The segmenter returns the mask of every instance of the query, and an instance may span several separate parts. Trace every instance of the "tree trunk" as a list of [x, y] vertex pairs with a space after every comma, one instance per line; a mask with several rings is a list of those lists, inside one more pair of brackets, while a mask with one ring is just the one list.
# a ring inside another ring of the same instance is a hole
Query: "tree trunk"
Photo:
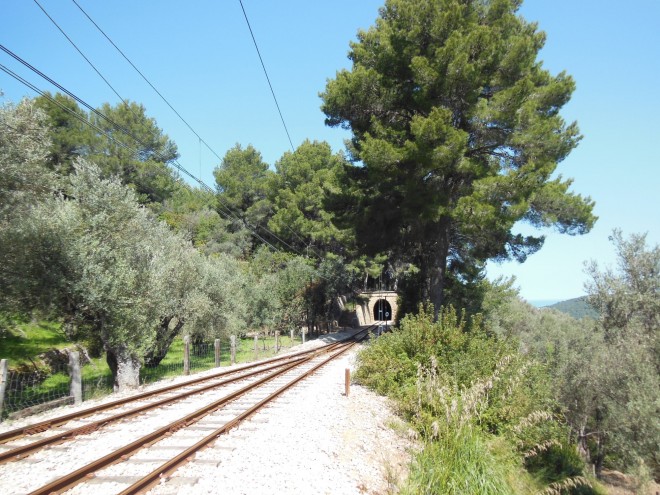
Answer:
[[113, 375], [114, 382], [113, 387], [115, 392], [121, 392], [139, 387], [139, 373], [141, 365], [140, 360], [125, 348], [119, 349], [108, 349], [106, 355], [106, 360]]
[[434, 248], [429, 256], [426, 268], [427, 270], [426, 276], [429, 294], [428, 298], [434, 307], [434, 321], [437, 321], [439, 313], [444, 303], [444, 289], [449, 245], [446, 232], [442, 232], [438, 237]]
[[176, 324], [172, 325], [173, 317], [163, 319], [157, 333], [156, 341], [153, 349], [145, 355], [144, 362], [145, 366], [149, 368], [156, 367], [162, 361], [176, 336], [179, 335], [180, 331], [184, 324], [184, 319], [177, 319]]
[[593, 457], [593, 464], [594, 472], [597, 478], [601, 477], [602, 470], [604, 466], [605, 452], [605, 439], [603, 434], [599, 433], [595, 435], [596, 439], [596, 451]]

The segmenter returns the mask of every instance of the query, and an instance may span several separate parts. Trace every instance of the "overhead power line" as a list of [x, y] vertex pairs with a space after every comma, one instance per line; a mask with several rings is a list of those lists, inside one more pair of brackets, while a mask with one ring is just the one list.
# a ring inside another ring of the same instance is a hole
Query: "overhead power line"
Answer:
[[172, 105], [151, 82], [104, 31], [90, 16], [79, 4], [76, 0], [72, 0], [73, 2], [78, 8], [97, 29], [134, 69], [142, 78], [170, 108], [177, 116], [204, 145], [220, 160], [223, 160], [219, 155], [195, 130]]
[[[97, 110], [73, 93], [65, 88], [2, 45], [0, 43], [0, 49], [42, 77], [85, 107], [109, 123], [116, 129], [129, 137], [144, 148], [148, 147], [145, 143], [135, 136], [127, 129]], [[109, 133], [65, 106], [40, 89], [5, 66], [0, 63], [0, 69], [38, 94], [45, 97], [95, 130], [105, 135], [115, 143], [132, 152], [140, 151], [117, 140]], [[258, 239], [275, 251], [281, 251], [277, 247], [260, 235], [252, 225], [243, 218], [232, 212], [230, 207], [222, 199], [223, 205], [222, 212], [229, 218], [244, 225], [247, 230]], [[168, 162], [162, 154], [156, 153], [158, 157], [199, 184], [205, 191], [215, 193], [214, 189], [183, 167], [178, 161], [174, 160]], [[283, 241], [268, 229], [258, 226], [278, 240]], [[301, 257], [302, 254], [286, 243], [283, 243]]]
[[[219, 155], [192, 127], [137, 67], [75, 0], [71, 0], [77, 7], [133, 68], [172, 110], [177, 116], [219, 160], [223, 160]], [[131, 137], [143, 146], [147, 147], [138, 140], [124, 127], [109, 119], [62, 86], [11, 52], [0, 45], [4, 51], [19, 61], [95, 114], [109, 123], [119, 131]], [[127, 100], [123, 98], [115, 88], [71, 38], [37, 0], [33, 0], [40, 9], [111, 90], [127, 107], [135, 115]], [[241, 7], [250, 32], [275, 103], [292, 150], [294, 149], [292, 141], [264, 63], [244, 7], [241, 0]], [[225, 214], [229, 214], [257, 235], [253, 228], [262, 229], [298, 255], [303, 255], [299, 251], [264, 226], [252, 226], [241, 216], [234, 214], [222, 198], [218, 196], [219, 201], [224, 203]], [[206, 189], [210, 191], [215, 192], [212, 188], [183, 168], [175, 160], [172, 165]], [[287, 229], [304, 244], [308, 243], [286, 224]], [[319, 260], [323, 259], [317, 251], [312, 247], [313, 252]], [[269, 242], [259, 236], [260, 240], [272, 246]], [[96, 127], [97, 131], [108, 134]]]
[[128, 102], [122, 97], [114, 87], [102, 73], [98, 69], [91, 61], [80, 49], [44, 8], [39, 2], [38, 0], [33, 0], [36, 4], [41, 10], [49, 19], [60, 32], [92, 68], [97, 74], [114, 93], [118, 98], [128, 106]]
[[[79, 4], [76, 0], [71, 0], [75, 5], [106, 39], [120, 54], [142, 78], [190, 130], [198, 139], [202, 143], [221, 161], [223, 160], [218, 153], [204, 140], [152, 83], [127, 56], [119, 47]], [[82, 53], [57, 24], [53, 21], [58, 28], [62, 32], [78, 51], [90, 64], [104, 80], [106, 80], [100, 73]], [[289, 226], [285, 225], [288, 230], [304, 244], [308, 243]], [[301, 254], [297, 250], [277, 236], [277, 235], [271, 232], [277, 239], [295, 252]], [[293, 146], [281, 112], [279, 113], [293, 151]], [[316, 250], [312, 248], [312, 251], [320, 261], [322, 258]], [[270, 81], [262, 60], [262, 66], [270, 86]], [[279, 112], [279, 106], [275, 97], [272, 86], [271, 91]], [[261, 60], [261, 56], [257, 46], [257, 51]], [[248, 20], [248, 28], [250, 26]]]
[[294, 147], [287, 127], [278, 102], [261, 54], [254, 34], [251, 26], [245, 9], [242, 0], [239, 0], [243, 14], [249, 30], [256, 50], [269, 86], [276, 106], [282, 122], [284, 128], [290, 144], [292, 152], [294, 151]]
[[[200, 143], [203, 143], [209, 151], [222, 161], [220, 156], [200, 135], [183, 117], [144, 74], [128, 57], [99, 25], [82, 7], [76, 0], [71, 0], [75, 5], [106, 39], [154, 91], [189, 129], [198, 139]], [[293, 151], [293, 145], [287, 128], [264, 64], [244, 8], [242, 9], [249, 29], [251, 34], [272, 94], [292, 149]], [[304, 239], [287, 224], [284, 225], [294, 236], [309, 248], [308, 242]], [[281, 242], [299, 254], [293, 247], [274, 234], [273, 235]], [[319, 260], [322, 260], [322, 256], [312, 247], [312, 251]], [[274, 213], [272, 207], [269, 209]], [[82, 51], [78, 50], [82, 54]]]

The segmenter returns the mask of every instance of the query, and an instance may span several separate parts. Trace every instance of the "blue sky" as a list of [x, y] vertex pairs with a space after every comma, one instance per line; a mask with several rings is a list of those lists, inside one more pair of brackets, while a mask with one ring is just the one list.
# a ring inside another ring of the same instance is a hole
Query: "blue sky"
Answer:
[[[583, 295], [583, 262], [592, 258], [607, 266], [615, 262], [608, 236], [617, 226], [625, 233], [646, 232], [652, 245], [660, 242], [660, 161], [658, 157], [660, 105], [660, 1], [638, 0], [627, 5], [611, 0], [527, 0], [519, 13], [547, 33], [546, 46], [539, 57], [553, 74], [565, 70], [576, 79], [577, 91], [562, 112], [567, 121], [577, 120], [584, 138], [577, 149], [557, 168], [561, 175], [574, 178], [573, 191], [593, 197], [599, 220], [590, 234], [571, 238], [548, 230], [545, 247], [522, 264], [489, 265], [489, 277], [515, 275], [522, 296], [528, 300], [565, 299]], [[159, 0], [97, 2], [77, 1], [220, 156], [236, 143], [253, 144], [271, 165], [290, 147], [257, 56], [238, 0], [188, 2]], [[318, 94], [338, 69], [351, 66], [346, 57], [349, 42], [360, 28], [368, 28], [376, 19], [381, 0], [243, 0], [294, 146], [306, 139], [327, 140], [336, 151], [342, 149], [347, 132], [325, 127]], [[144, 104], [148, 113], [179, 146], [181, 165], [213, 186], [212, 171], [219, 161], [199, 141], [95, 29], [70, 0], [38, 0], [123, 97]], [[0, 25], [0, 43], [94, 106], [119, 101], [32, 0], [4, 0]], [[5, 100], [17, 101], [23, 95], [34, 96], [30, 91], [0, 71], [0, 84]], [[19, 73], [41, 89], [55, 91], [51, 86], [0, 52], [0, 63]]]

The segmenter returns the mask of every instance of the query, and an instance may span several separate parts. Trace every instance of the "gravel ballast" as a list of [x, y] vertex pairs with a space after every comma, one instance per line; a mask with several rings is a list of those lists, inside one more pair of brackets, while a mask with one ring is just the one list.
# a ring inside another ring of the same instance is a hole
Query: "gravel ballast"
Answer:
[[[397, 487], [406, 474], [413, 445], [405, 436], [405, 427], [393, 413], [388, 400], [354, 384], [348, 397], [344, 393], [346, 369], [354, 370], [356, 350], [353, 350], [325, 366], [311, 377], [287, 392], [236, 428], [218, 438], [214, 445], [201, 452], [150, 492], [154, 494], [184, 493], [189, 494], [377, 494], [396, 493]], [[94, 494], [117, 493], [125, 487], [110, 482], [112, 477], [120, 480], [122, 476], [132, 476], [131, 463], [114, 466], [105, 483], [102, 475], [93, 486]], [[12, 469], [9, 463], [0, 478], [0, 493], [22, 493], [15, 489], [22, 484], [11, 475]], [[93, 456], [94, 452], [84, 452], [85, 441], [76, 445], [79, 455]], [[91, 485], [71, 489], [70, 493], [89, 493]], [[297, 349], [321, 345], [323, 341], [312, 341]], [[136, 438], [131, 435], [121, 441], [126, 445]], [[328, 336], [324, 341], [333, 340], [336, 336]], [[36, 422], [41, 418], [33, 417], [30, 422]], [[139, 463], [139, 452], [135, 457]]]

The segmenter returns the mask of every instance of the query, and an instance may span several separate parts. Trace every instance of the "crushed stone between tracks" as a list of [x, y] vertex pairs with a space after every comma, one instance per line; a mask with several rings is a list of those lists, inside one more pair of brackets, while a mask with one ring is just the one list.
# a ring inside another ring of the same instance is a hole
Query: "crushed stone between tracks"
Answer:
[[[389, 401], [362, 387], [352, 384], [348, 398], [344, 392], [345, 369], [354, 370], [356, 350], [354, 350], [325, 366], [313, 376], [284, 394], [265, 409], [217, 440], [213, 446], [197, 454], [195, 460], [178, 469], [169, 480], [152, 489], [150, 493], [160, 495], [179, 493], [194, 494], [330, 494], [337, 495], [348, 494], [369, 495], [395, 493], [406, 475], [414, 445], [405, 435], [406, 428], [394, 414]], [[326, 336], [292, 349], [296, 351], [319, 346], [345, 336], [341, 333]], [[117, 485], [99, 483], [94, 486], [94, 494], [117, 493]], [[30, 418], [25, 422], [36, 422], [53, 413]], [[0, 492], [7, 493], [4, 489], [5, 480], [0, 480]], [[59, 415], [71, 410], [59, 410]], [[135, 439], [127, 438], [125, 444]]]

